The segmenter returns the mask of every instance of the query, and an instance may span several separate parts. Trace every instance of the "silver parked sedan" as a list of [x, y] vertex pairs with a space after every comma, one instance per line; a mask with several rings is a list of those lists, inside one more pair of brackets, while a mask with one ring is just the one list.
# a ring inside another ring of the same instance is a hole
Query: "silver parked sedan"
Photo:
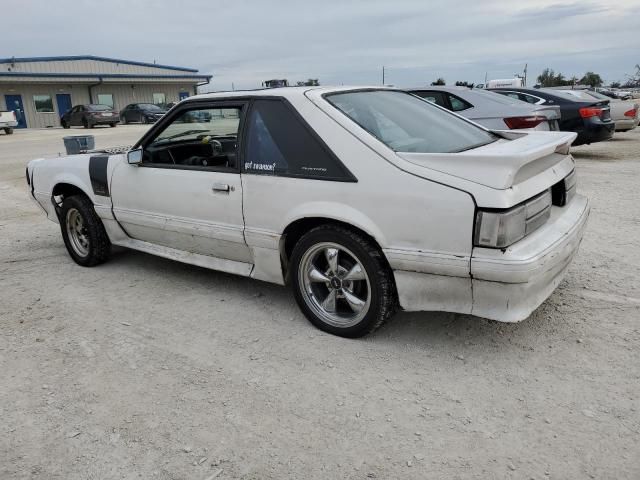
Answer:
[[471, 89], [464, 87], [432, 86], [430, 87], [407, 89], [411, 93], [467, 118], [491, 130], [522, 129], [547, 130], [559, 130], [560, 108], [556, 106], [542, 105], [535, 105], [481, 89]]

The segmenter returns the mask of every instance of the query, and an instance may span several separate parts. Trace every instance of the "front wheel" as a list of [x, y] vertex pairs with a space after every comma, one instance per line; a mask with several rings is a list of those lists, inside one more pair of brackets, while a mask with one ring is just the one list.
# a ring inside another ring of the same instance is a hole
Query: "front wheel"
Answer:
[[116, 127], [117, 124], [115, 123], [111, 123], [110, 126], [112, 128]]
[[291, 260], [292, 286], [297, 303], [310, 321], [320, 329], [336, 335], [352, 338], [363, 336], [377, 329], [395, 313], [395, 291], [392, 274], [379, 248], [361, 234], [347, 228], [335, 225], [323, 225], [310, 231], [301, 238], [294, 248]]
[[60, 211], [60, 222], [63, 239], [68, 252], [74, 261], [79, 265], [89, 267], [97, 265], [107, 260], [110, 254], [111, 244], [100, 219], [96, 213], [91, 202], [86, 196], [76, 195], [65, 198]]

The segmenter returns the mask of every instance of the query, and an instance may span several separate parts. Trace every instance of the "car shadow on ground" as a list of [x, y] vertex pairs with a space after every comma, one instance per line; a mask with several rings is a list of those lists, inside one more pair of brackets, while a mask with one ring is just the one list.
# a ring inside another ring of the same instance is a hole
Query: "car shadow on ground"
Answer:
[[[544, 325], [549, 323], [549, 319], [541, 321], [541, 315], [533, 314], [530, 318], [518, 323], [505, 323], [493, 321], [470, 315], [444, 312], [400, 312], [390, 321], [377, 331], [361, 340], [348, 340], [326, 334], [328, 338], [338, 341], [356, 342], [361, 341], [381, 345], [390, 344], [410, 346], [424, 351], [446, 346], [449, 355], [455, 355], [471, 348], [495, 348], [502, 344], [522, 350], [533, 350], [526, 343], [533, 335], [538, 341], [544, 333]], [[127, 249], [116, 249], [110, 262], [104, 266], [118, 264], [121, 268], [125, 263], [138, 275], [142, 273], [145, 279], [145, 284], [170, 277], [176, 294], [181, 289], [188, 293], [198, 289], [213, 292], [217, 286], [221, 293], [228, 292], [236, 300], [264, 300], [272, 311], [297, 312], [288, 319], [280, 319], [272, 328], [309, 329], [309, 333], [320, 334], [307, 320], [297, 307], [290, 287], [283, 286], [191, 265]], [[559, 333], [555, 331], [549, 333], [550, 338]], [[553, 330], [557, 330], [558, 323], [554, 322]]]
[[610, 154], [604, 154], [601, 152], [579, 151], [571, 151], [572, 155], [575, 159], [584, 160], [590, 160], [606, 162], [618, 162], [622, 160], [618, 157]]

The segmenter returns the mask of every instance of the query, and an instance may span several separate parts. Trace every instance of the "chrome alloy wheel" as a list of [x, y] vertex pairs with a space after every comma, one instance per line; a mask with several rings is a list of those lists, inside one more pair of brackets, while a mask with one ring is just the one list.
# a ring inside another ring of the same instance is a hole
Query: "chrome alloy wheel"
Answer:
[[66, 218], [66, 228], [68, 237], [71, 245], [76, 254], [82, 257], [86, 257], [89, 253], [89, 246], [90, 246], [88, 234], [83, 218], [79, 211], [75, 208], [71, 208], [67, 211]]
[[301, 292], [305, 302], [321, 320], [332, 326], [340, 328], [347, 328], [357, 324], [364, 318], [369, 310], [371, 299], [371, 289], [369, 277], [361, 263], [351, 251], [340, 245], [324, 241], [313, 246], [305, 253], [300, 262], [298, 279]]

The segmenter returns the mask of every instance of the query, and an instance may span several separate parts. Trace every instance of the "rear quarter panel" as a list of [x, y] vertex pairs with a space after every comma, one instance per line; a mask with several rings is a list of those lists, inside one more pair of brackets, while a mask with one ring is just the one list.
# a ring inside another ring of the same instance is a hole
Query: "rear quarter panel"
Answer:
[[[356, 178], [358, 182], [343, 182], [249, 174], [243, 174], [244, 208], [248, 242], [259, 242], [261, 237], [265, 242], [271, 242], [270, 248], [278, 248], [273, 243], [290, 223], [301, 218], [322, 217], [338, 220], [359, 228], [375, 238], [382, 248], [424, 252], [436, 252], [455, 257], [469, 257], [471, 252], [473, 223], [475, 204], [470, 194], [402, 171], [360, 141], [311, 102], [304, 98], [290, 99], [306, 120]], [[269, 240], [269, 233], [276, 235]]]

